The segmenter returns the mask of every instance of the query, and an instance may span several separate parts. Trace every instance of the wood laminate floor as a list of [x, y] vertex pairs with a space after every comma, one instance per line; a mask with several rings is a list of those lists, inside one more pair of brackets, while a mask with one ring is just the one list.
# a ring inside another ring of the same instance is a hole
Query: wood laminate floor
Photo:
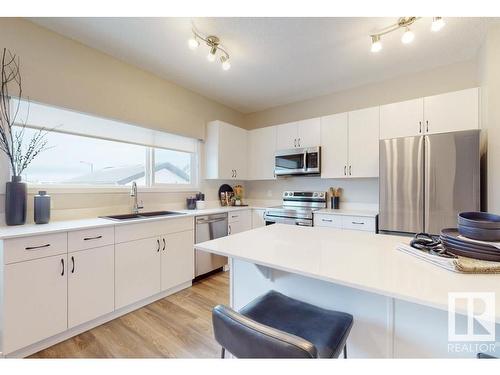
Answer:
[[220, 272], [201, 281], [189, 288], [167, 297], [53, 346], [34, 354], [31, 358], [180, 358], [214, 358], [220, 356], [220, 348], [213, 338], [211, 319], [211, 309], [219, 303], [228, 304], [229, 300], [229, 272]]

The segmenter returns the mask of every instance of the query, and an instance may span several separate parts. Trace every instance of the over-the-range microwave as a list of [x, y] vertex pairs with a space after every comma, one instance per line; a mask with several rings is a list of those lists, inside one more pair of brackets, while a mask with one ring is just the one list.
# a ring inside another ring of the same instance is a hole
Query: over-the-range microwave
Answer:
[[298, 148], [277, 151], [275, 154], [275, 176], [319, 175], [321, 171], [321, 146], [316, 147]]

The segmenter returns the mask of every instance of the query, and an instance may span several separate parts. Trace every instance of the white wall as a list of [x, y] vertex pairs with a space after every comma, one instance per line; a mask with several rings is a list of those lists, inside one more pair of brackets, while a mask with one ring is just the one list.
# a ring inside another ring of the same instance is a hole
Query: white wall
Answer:
[[486, 209], [490, 212], [500, 214], [500, 104], [500, 25], [496, 24], [490, 26], [485, 40], [479, 55], [478, 74], [481, 87], [481, 122], [485, 135], [485, 146], [487, 147], [486, 170], [486, 175], [483, 181], [486, 185], [485, 189], [487, 193], [486, 198]]

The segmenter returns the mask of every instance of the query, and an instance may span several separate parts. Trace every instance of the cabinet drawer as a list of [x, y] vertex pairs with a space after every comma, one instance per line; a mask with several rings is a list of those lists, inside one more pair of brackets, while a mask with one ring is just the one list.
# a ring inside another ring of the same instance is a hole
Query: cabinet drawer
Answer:
[[228, 212], [228, 223], [239, 222], [237, 221], [246, 220], [250, 215], [250, 210], [240, 210], [242, 211]]
[[24, 237], [20, 238], [8, 239], [4, 241], [4, 264], [8, 264], [23, 261], [67, 253], [67, 232], [62, 233], [50, 234], [45, 235]]
[[120, 243], [125, 242], [158, 236], [166, 234], [190, 230], [194, 230], [194, 219], [191, 215], [186, 217], [175, 218], [160, 220], [146, 221], [138, 223], [119, 225], [115, 226], [115, 243]]
[[361, 230], [375, 232], [375, 217], [349, 216], [342, 216], [342, 228], [345, 229]]
[[325, 214], [314, 214], [314, 226], [326, 227], [341, 228], [342, 225], [340, 216]]
[[114, 227], [104, 227], [102, 228], [95, 228], [77, 231], [69, 232], [68, 235], [68, 252], [76, 251], [110, 245], [114, 244]]

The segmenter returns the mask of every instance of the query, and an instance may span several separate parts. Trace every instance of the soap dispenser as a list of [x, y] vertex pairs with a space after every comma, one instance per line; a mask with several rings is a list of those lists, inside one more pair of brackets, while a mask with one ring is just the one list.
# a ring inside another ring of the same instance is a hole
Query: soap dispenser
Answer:
[[45, 224], [49, 222], [50, 218], [50, 196], [46, 194], [46, 191], [39, 191], [37, 195], [35, 195], [34, 200], [34, 220], [36, 224]]

